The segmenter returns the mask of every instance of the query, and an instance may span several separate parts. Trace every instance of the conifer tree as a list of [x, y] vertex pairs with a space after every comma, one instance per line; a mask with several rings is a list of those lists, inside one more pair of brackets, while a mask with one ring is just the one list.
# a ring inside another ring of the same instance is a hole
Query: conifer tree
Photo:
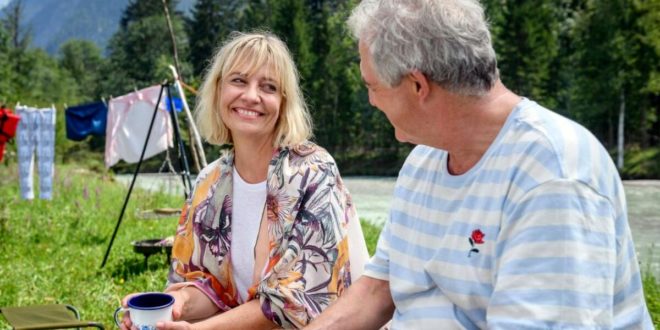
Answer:
[[198, 0], [192, 11], [192, 18], [188, 23], [188, 29], [190, 44], [190, 59], [194, 72], [195, 76], [201, 76], [209, 61], [212, 57], [215, 50], [219, 47], [221, 42], [227, 37], [230, 32], [236, 30], [238, 26], [238, 15], [239, 4], [237, 0], [220, 1], [214, 0]]
[[[130, 23], [139, 21], [144, 18], [156, 15], [161, 16], [163, 12], [163, 7], [162, 0], [130, 0], [121, 16], [120, 25], [121, 29], [126, 29]], [[167, 2], [170, 13], [176, 13], [176, 16], [182, 17], [182, 13], [175, 11], [177, 4], [181, 1], [177, 0], [167, 0]]]
[[[102, 83], [104, 92], [113, 95], [122, 95], [132, 90], [147, 87], [161, 82], [166, 79], [172, 79], [168, 65], [173, 65], [172, 44], [161, 0], [136, 0], [130, 3], [123, 15], [120, 28], [111, 39], [108, 46], [108, 64], [103, 67], [102, 75], [104, 79]], [[177, 51], [180, 59], [186, 59], [188, 55], [188, 41], [185, 33], [183, 19], [180, 12], [170, 11], [174, 32], [177, 42]], [[187, 77], [190, 73], [190, 65], [184, 61], [181, 65], [181, 75]], [[169, 1], [168, 6], [175, 6], [178, 1]]]

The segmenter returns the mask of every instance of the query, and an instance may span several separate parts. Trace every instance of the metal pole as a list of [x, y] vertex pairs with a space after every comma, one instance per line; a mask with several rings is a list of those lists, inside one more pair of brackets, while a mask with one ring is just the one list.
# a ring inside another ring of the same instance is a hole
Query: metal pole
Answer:
[[149, 127], [144, 144], [140, 158], [135, 170], [133, 178], [129, 187], [129, 189], [124, 201], [122, 209], [107, 249], [102, 263], [101, 268], [105, 266], [107, 260], [112, 246], [117, 233], [124, 214], [138, 174], [143, 160], [154, 123], [156, 117], [165, 85], [161, 85], [161, 89], [159, 95]]
[[167, 84], [167, 92], [169, 97], [170, 113], [173, 123], [175, 137], [177, 145], [179, 152], [179, 165], [181, 169], [181, 177], [184, 188], [184, 195], [185, 199], [187, 199], [192, 190], [192, 186], [190, 178], [190, 172], [187, 157], [185, 151], [184, 145], [180, 133], [178, 120], [175, 107], [174, 108], [173, 96], [171, 92], [170, 84]]
[[169, 65], [174, 77], [174, 84], [176, 88], [179, 95], [180, 95], [187, 118], [190, 127], [193, 133], [193, 137], [195, 141], [198, 151], [200, 155], [202, 167], [206, 167], [208, 165], [206, 161], [206, 157], [204, 151], [201, 141], [199, 132], [195, 124], [188, 105], [184, 92], [179, 81], [179, 76], [173, 65]]

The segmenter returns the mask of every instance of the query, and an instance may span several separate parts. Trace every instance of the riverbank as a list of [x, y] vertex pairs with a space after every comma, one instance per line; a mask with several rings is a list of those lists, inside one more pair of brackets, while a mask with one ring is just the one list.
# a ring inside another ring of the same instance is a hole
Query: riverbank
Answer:
[[[623, 182], [628, 204], [629, 223], [635, 243], [639, 261], [646, 268], [642, 271], [650, 271], [656, 278], [660, 278], [660, 251], [656, 252], [660, 244], [660, 180], [627, 180]], [[352, 195], [360, 217], [380, 227], [387, 221], [392, 194], [396, 179], [392, 177], [344, 177], [344, 181]], [[140, 174], [136, 180], [136, 186], [153, 191], [163, 191], [183, 196], [181, 177], [169, 174]], [[115, 179], [126, 184], [130, 183], [133, 175], [117, 175]]]
[[[161, 291], [168, 271], [167, 257], [161, 253], [149, 256], [148, 265], [143, 255], [134, 252], [131, 242], [144, 239], [164, 237], [172, 234], [178, 220], [176, 216], [144, 218], [139, 210], [152, 210], [156, 208], [176, 207], [184, 200], [182, 195], [165, 194], [166, 190], [151, 192], [137, 188], [132, 195], [105, 268], [100, 267], [126, 193], [130, 175], [125, 181], [93, 171], [63, 166], [59, 168], [53, 181], [55, 192], [53, 200], [47, 201], [38, 199], [31, 201], [20, 201], [16, 166], [7, 168], [0, 180], [0, 253], [0, 306], [21, 306], [48, 303], [70, 303], [80, 308], [83, 319], [101, 321], [108, 327], [113, 324], [112, 311], [119, 305], [121, 297], [133, 291]], [[359, 205], [376, 189], [387, 189], [394, 184], [393, 179], [377, 180], [370, 178], [346, 178], [347, 184], [351, 188], [364, 217], [367, 210]], [[656, 326], [660, 325], [660, 283], [649, 272], [643, 275], [646, 301]], [[376, 227], [363, 222], [368, 245], [372, 248], [379, 233]], [[137, 182], [138, 187], [146, 184], [145, 175], [140, 175]], [[172, 177], [172, 188], [181, 186], [181, 182]], [[162, 186], [162, 181], [152, 180], [153, 187]], [[0, 329], [8, 328], [0, 316]]]

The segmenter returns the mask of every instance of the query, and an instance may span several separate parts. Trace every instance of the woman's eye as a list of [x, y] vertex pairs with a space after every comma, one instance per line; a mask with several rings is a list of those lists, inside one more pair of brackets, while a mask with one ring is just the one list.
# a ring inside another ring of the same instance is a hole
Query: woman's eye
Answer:
[[275, 85], [271, 84], [264, 84], [263, 87], [264, 90], [270, 93], [274, 93], [277, 92], [277, 87]]
[[232, 79], [231, 80], [232, 83], [244, 84], [245, 82], [245, 80], [243, 78], [237, 77]]

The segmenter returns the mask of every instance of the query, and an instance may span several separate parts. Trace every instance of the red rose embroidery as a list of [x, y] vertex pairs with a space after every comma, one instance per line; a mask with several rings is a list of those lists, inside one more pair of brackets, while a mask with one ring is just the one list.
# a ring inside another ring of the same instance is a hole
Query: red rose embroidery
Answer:
[[486, 235], [479, 229], [477, 229], [472, 231], [471, 237], [469, 238], [469, 242], [471, 246], [471, 248], [468, 254], [468, 258], [469, 256], [470, 258], [472, 253], [479, 253], [479, 249], [475, 247], [475, 244], [482, 244], [484, 243], [483, 239]]
[[483, 239], [485, 235], [480, 229], [477, 229], [472, 232], [471, 238], [475, 244], [484, 244]]

